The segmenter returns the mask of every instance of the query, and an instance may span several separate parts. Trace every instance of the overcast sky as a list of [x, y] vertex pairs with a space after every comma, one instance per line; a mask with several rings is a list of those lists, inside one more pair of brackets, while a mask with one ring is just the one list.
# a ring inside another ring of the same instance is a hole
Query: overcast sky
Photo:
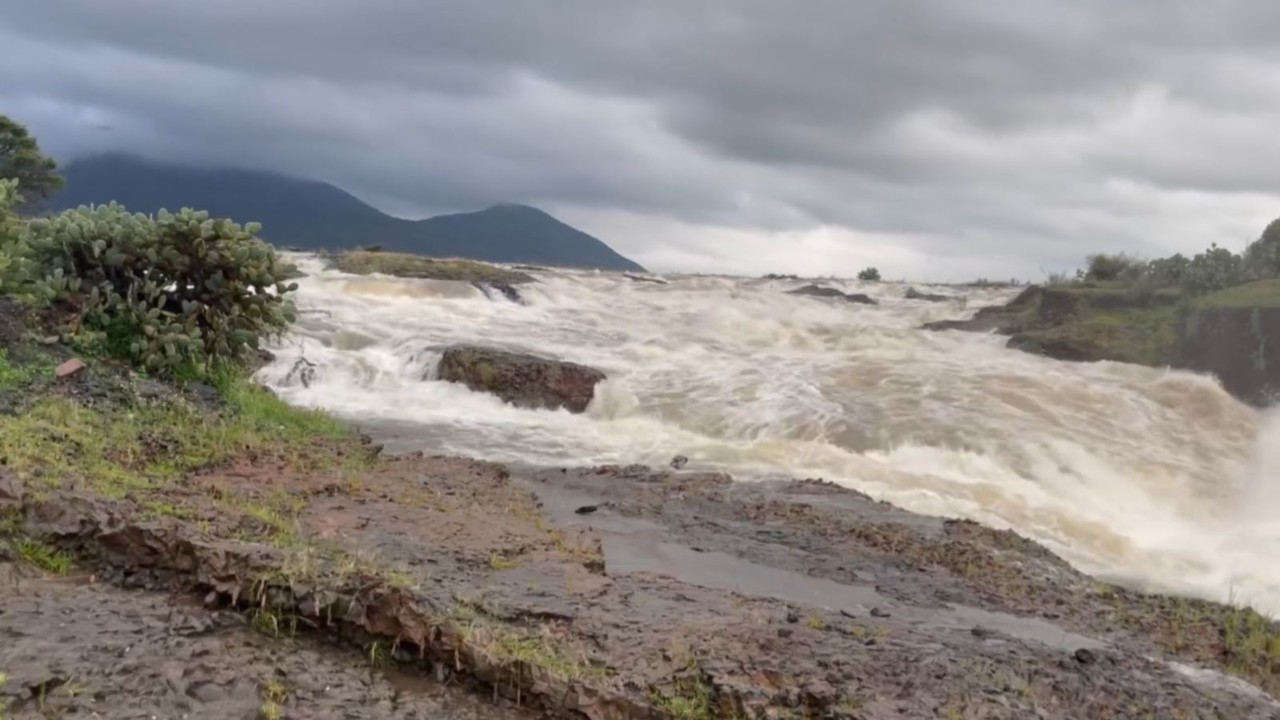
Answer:
[[126, 150], [164, 159], [219, 162], [279, 170], [332, 182], [390, 213], [413, 218], [507, 201], [539, 205], [654, 270], [851, 275], [870, 264], [892, 277], [965, 280], [980, 276], [1040, 280], [1046, 271], [1074, 269], [1089, 252], [1118, 249], [1144, 255], [1197, 251], [1214, 242], [1238, 249], [1280, 211], [1280, 4], [1269, 0], [861, 0], [437, 1], [419, 0], [16, 0], [0, 4], [0, 111], [28, 125], [59, 160], [100, 150]]

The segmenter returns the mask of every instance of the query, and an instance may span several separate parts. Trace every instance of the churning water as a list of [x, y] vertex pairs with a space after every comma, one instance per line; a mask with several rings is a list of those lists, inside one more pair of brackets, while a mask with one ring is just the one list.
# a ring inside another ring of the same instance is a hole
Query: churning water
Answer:
[[[1263, 611], [1280, 613], [1280, 418], [1268, 418], [1235, 401], [1209, 377], [1112, 363], [1066, 364], [1006, 349], [998, 335], [919, 331], [925, 321], [965, 317], [978, 307], [1007, 301], [1015, 291], [933, 288], [968, 300], [936, 303], [903, 298], [906, 286], [849, 282], [835, 285], [877, 297], [878, 307], [785, 294], [801, 282], [717, 277], [672, 277], [669, 284], [639, 282], [614, 274], [561, 271], [536, 272], [539, 282], [520, 287], [523, 306], [463, 283], [352, 276], [324, 269], [320, 260], [300, 255], [299, 324], [261, 376], [290, 403], [325, 408], [406, 449], [542, 464], [665, 463], [678, 453], [690, 458], [690, 468], [726, 470], [739, 479], [820, 476], [921, 513], [964, 517], [1031, 536], [1087, 572], [1214, 599], [1253, 603]], [[586, 414], [516, 409], [490, 396], [433, 379], [442, 346], [463, 341], [538, 353], [597, 367], [609, 375]], [[317, 365], [310, 384], [285, 381], [299, 354]]]

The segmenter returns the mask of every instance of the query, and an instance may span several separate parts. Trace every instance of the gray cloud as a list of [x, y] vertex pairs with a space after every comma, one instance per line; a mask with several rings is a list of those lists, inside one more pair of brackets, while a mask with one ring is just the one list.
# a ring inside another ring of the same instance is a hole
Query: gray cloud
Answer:
[[1238, 247], [1280, 211], [1280, 148], [1270, 140], [1280, 119], [1280, 7], [1262, 0], [1169, 0], [852, 3], [845, 0], [619, 3], [579, 0], [534, 3], [296, 0], [178, 3], [159, 0], [45, 0], [0, 8], [0, 110], [29, 124], [48, 148], [64, 157], [102, 149], [126, 149], [156, 156], [267, 167], [329, 180], [394, 213], [415, 216], [509, 200], [543, 205], [594, 232], [643, 262], [670, 269], [847, 273], [877, 262], [892, 275], [943, 278], [1021, 275], [1074, 268], [1088, 251], [1121, 248], [1142, 253], [1193, 252], [1214, 241]]

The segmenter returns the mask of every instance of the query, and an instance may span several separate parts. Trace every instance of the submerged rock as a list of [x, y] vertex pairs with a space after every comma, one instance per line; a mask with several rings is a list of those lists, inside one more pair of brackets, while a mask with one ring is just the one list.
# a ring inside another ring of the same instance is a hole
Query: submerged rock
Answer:
[[488, 392], [515, 406], [538, 409], [565, 409], [575, 413], [584, 412], [592, 399], [595, 385], [606, 379], [605, 374], [595, 369], [574, 363], [478, 346], [456, 345], [445, 349], [438, 371], [439, 380], [464, 384], [473, 391]]
[[519, 304], [525, 304], [523, 299], [518, 290], [509, 283], [495, 282], [486, 282], [476, 281], [471, 284], [487, 296], [486, 297], [493, 301], [495, 293], [509, 301]]
[[947, 320], [925, 323], [921, 329], [932, 331], [958, 330], [973, 332], [997, 332], [1003, 334], [1013, 334], [1019, 331], [1027, 322], [1030, 315], [1038, 306], [1043, 289], [1036, 285], [1025, 290], [1004, 306], [982, 307], [972, 318], [961, 320]]
[[926, 293], [920, 291], [913, 287], [909, 287], [903, 296], [907, 299], [934, 302], [945, 302], [952, 299], [950, 296], [938, 294]]
[[859, 293], [849, 294], [834, 288], [828, 288], [815, 285], [807, 285], [800, 288], [788, 291], [789, 294], [835, 299], [841, 299], [850, 302], [863, 304], [878, 305], [877, 301], [867, 295]]
[[624, 273], [624, 277], [636, 282], [665, 285], [670, 282], [662, 278], [645, 276], [628, 273]]

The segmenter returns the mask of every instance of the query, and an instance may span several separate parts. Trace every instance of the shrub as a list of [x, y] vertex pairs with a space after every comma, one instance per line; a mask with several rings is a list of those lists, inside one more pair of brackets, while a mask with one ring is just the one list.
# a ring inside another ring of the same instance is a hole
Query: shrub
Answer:
[[1123, 253], [1115, 254], [1098, 253], [1088, 256], [1086, 260], [1087, 268], [1083, 279], [1094, 281], [1109, 281], [1123, 279], [1133, 279], [1143, 271], [1141, 262]]
[[871, 281], [876, 282], [881, 280], [881, 276], [879, 270], [874, 267], [868, 267], [859, 272], [857, 278], [863, 281]]
[[0, 293], [5, 291], [7, 285], [14, 282], [8, 278], [13, 271], [14, 262], [13, 257], [20, 228], [20, 224], [11, 209], [19, 200], [16, 190], [17, 185], [16, 181], [0, 179]]
[[61, 339], [95, 344], [146, 369], [171, 371], [190, 362], [205, 367], [224, 362], [243, 361], [264, 337], [282, 331], [294, 318], [294, 309], [285, 295], [298, 287], [282, 283], [285, 268], [269, 245], [255, 237], [261, 226], [210, 218], [208, 213], [186, 209], [176, 214], [161, 211], [156, 217], [128, 213], [121, 205], [115, 204], [70, 210], [50, 218], [29, 221], [14, 246], [10, 275], [17, 281], [17, 291], [56, 308], [62, 321]]
[[1195, 256], [1189, 262], [1181, 280], [1181, 288], [1189, 294], [1196, 295], [1213, 292], [1247, 281], [1244, 258], [1214, 243], [1208, 250]]

